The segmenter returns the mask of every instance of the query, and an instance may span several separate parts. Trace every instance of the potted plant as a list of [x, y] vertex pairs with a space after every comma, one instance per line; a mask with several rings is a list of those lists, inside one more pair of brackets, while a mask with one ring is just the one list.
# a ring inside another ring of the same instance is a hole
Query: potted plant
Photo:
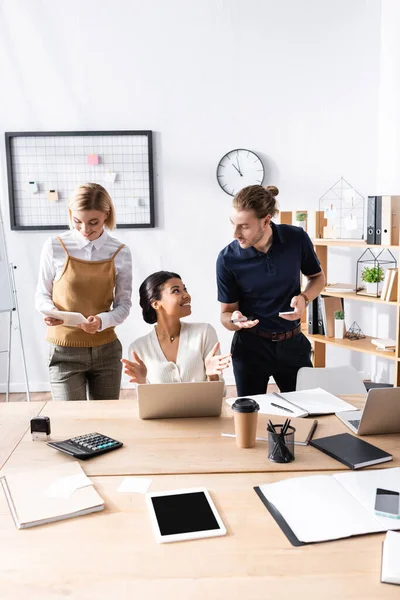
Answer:
[[335, 333], [334, 337], [338, 339], [343, 339], [344, 337], [344, 312], [343, 310], [339, 310], [334, 312], [334, 329]]
[[305, 230], [306, 230], [307, 216], [307, 211], [296, 211], [296, 226], [303, 228]]
[[383, 269], [378, 266], [372, 267], [364, 267], [364, 268], [361, 274], [361, 279], [365, 282], [366, 286], [366, 292], [369, 294], [378, 295], [378, 290], [379, 284], [384, 278], [384, 274]]

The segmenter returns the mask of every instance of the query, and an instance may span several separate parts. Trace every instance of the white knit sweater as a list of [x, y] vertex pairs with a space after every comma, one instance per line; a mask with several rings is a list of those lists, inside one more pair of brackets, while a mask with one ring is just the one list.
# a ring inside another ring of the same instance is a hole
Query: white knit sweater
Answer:
[[147, 335], [137, 339], [130, 345], [128, 360], [132, 360], [132, 351], [134, 350], [147, 367], [147, 383], [156, 383], [189, 382], [207, 380], [204, 362], [207, 355], [218, 341], [215, 329], [208, 323], [187, 323], [181, 322], [181, 329], [176, 363], [167, 361], [159, 343], [156, 333], [154, 329]]

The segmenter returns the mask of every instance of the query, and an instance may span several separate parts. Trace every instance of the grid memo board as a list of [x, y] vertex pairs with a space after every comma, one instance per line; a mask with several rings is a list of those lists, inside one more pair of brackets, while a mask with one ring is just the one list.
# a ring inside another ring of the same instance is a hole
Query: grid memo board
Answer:
[[107, 189], [115, 204], [118, 228], [142, 228], [155, 227], [152, 143], [152, 131], [92, 131], [88, 132], [51, 132], [5, 133], [11, 229], [16, 230], [55, 230], [68, 228], [68, 198], [78, 185], [88, 182], [98, 183]]

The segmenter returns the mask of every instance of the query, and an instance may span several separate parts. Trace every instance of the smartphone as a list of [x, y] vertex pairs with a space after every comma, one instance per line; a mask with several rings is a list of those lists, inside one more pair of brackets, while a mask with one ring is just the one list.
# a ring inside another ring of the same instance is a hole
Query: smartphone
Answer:
[[400, 493], [392, 490], [377, 488], [375, 502], [375, 513], [380, 516], [400, 519]]

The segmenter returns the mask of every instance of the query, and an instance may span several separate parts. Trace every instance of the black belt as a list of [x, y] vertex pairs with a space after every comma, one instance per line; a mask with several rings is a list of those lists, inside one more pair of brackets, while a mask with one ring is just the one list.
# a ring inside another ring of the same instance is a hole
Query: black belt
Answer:
[[255, 328], [250, 328], [246, 330], [258, 336], [263, 337], [275, 342], [284, 341], [290, 339], [295, 336], [299, 335], [301, 332], [301, 322], [294, 329], [284, 332], [269, 332], [258, 330]]

